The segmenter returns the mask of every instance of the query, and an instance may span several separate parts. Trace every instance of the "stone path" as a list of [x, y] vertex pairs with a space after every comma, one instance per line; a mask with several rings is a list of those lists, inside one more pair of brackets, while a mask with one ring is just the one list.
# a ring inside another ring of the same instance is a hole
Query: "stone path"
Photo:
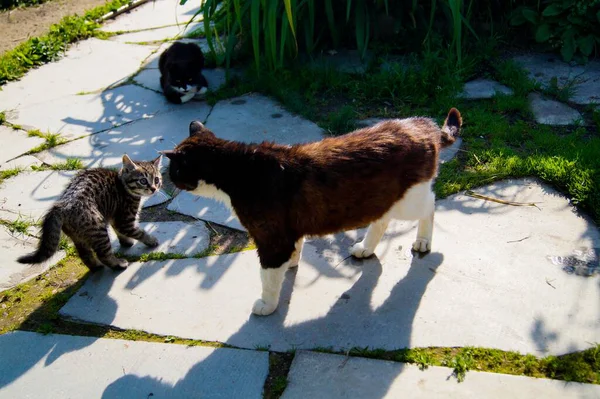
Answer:
[[[158, 334], [226, 343], [242, 349], [189, 348], [177, 345], [17, 332], [0, 336], [0, 397], [259, 397], [268, 372], [268, 353], [255, 350], [259, 346], [278, 351], [324, 347], [345, 351], [355, 346], [386, 349], [432, 346], [480, 346], [540, 355], [561, 354], [583, 349], [600, 340], [598, 264], [581, 249], [600, 248], [598, 227], [576, 211], [565, 197], [533, 179], [499, 182], [476, 190], [479, 194], [511, 201], [536, 202], [536, 206], [512, 207], [461, 193], [437, 202], [433, 253], [416, 257], [408, 250], [416, 232], [414, 223], [393, 222], [373, 258], [361, 261], [347, 258], [349, 246], [364, 234], [364, 229], [307, 241], [299, 268], [287, 273], [280, 307], [271, 317], [252, 317], [250, 307], [261, 291], [256, 250], [194, 259], [209, 248], [211, 229], [205, 221], [240, 230], [244, 228], [228, 210], [212, 201], [166, 187], [143, 204], [159, 214], [153, 222], [143, 221], [142, 227], [158, 236], [161, 243], [155, 250], [164, 261], [137, 262], [118, 275], [107, 270], [93, 274], [60, 311], [62, 318]], [[20, 81], [7, 84], [0, 93], [0, 108], [14, 128], [0, 125], [0, 171], [18, 167], [24, 171], [0, 184], [0, 220], [37, 222], [76, 171], [34, 171], [30, 165], [56, 165], [77, 157], [85, 167], [118, 166], [124, 152], [136, 159], [150, 159], [186, 138], [190, 120], [200, 120], [224, 139], [247, 141], [269, 140], [288, 144], [319, 140], [323, 131], [314, 123], [289, 113], [273, 100], [253, 93], [210, 105], [200, 100], [177, 106], [165, 102], [158, 84], [157, 59], [173, 38], [185, 35], [198, 26], [196, 1], [179, 8], [176, 0], [158, 0], [147, 3], [105, 25], [103, 31], [115, 33], [108, 40], [90, 39], [74, 45], [61, 60], [31, 71]], [[405, 364], [301, 352], [295, 355], [284, 397], [363, 397], [397, 397], [409, 391], [409, 397], [495, 397], [517, 396], [570, 397], [598, 397], [598, 387], [485, 373], [469, 373], [465, 384], [445, 380], [451, 369], [436, 367], [424, 372]], [[581, 116], [569, 106], [596, 102], [600, 67], [594, 62], [582, 70], [538, 56], [515, 58], [544, 86], [555, 76], [560, 84], [572, 83], [577, 90], [569, 105], [532, 95], [532, 110], [540, 123], [557, 124], [575, 123]], [[34, 236], [11, 234], [7, 226], [0, 226], [3, 261], [0, 271], [0, 291], [34, 277], [59, 260], [63, 253], [39, 268], [27, 268], [13, 261], [36, 245]], [[496, 82], [480, 79], [466, 84], [463, 97], [474, 100], [513, 92]], [[26, 135], [32, 129], [60, 135], [67, 142], [36, 154], [26, 154], [45, 140]], [[353, 52], [327, 55], [323, 60], [335, 66], [349, 57], [351, 72], [364, 73], [371, 57], [360, 61]], [[212, 91], [225, 82], [225, 71], [216, 69], [206, 72]], [[460, 140], [442, 154], [441, 163], [450, 160], [460, 150]], [[151, 251], [138, 244], [121, 252], [135, 257]]]

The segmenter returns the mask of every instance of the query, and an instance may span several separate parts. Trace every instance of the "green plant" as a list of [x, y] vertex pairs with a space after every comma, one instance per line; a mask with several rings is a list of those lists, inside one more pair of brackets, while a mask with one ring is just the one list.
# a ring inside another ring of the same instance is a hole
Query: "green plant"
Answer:
[[5, 223], [6, 226], [11, 233], [27, 234], [28, 232], [29, 227], [30, 227], [34, 225], [31, 221], [23, 219], [20, 217], [14, 221]]
[[333, 112], [329, 113], [325, 122], [322, 127], [327, 130], [329, 134], [336, 135], [344, 134], [353, 130], [356, 128], [356, 112], [350, 105], [345, 105], [338, 110]]
[[545, 0], [537, 3], [537, 7], [523, 6], [516, 9], [511, 19], [511, 23], [516, 26], [526, 24], [532, 26], [535, 32], [535, 40], [540, 43], [544, 43], [555, 49], [559, 49], [564, 61], [570, 61], [578, 54], [585, 60], [592, 55], [600, 42], [600, 0]]

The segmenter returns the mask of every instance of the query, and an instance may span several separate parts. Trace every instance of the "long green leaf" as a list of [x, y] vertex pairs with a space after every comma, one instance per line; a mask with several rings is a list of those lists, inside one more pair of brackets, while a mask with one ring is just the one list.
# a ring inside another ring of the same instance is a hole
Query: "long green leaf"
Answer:
[[283, 23], [281, 25], [280, 41], [279, 58], [278, 68], [282, 68], [284, 64], [285, 54], [285, 47], [289, 29], [290, 31], [290, 28], [287, 24]]
[[260, 36], [260, 0], [252, 0], [250, 12], [251, 26], [251, 32], [253, 48], [254, 55], [257, 73], [260, 74], [260, 46], [259, 42]]
[[352, 2], [352, 0], [347, 0], [346, 15], [346, 22], [348, 22], [350, 18], [350, 14]]
[[291, 0], [284, 0], [284, 3], [287, 16], [288, 22], [290, 26], [293, 37], [296, 39], [295, 27], [292, 8]]
[[325, 6], [326, 14], [332, 39], [335, 47], [339, 47], [339, 39], [336, 25], [335, 20], [333, 7], [332, 0], [325, 0]]
[[235, 15], [236, 13], [236, 20], [241, 31], [242, 29], [242, 11], [241, 7], [240, 0], [233, 0]]
[[270, 0], [268, 4], [267, 15], [268, 20], [267, 24], [268, 30], [267, 28], [266, 38], [268, 41], [269, 54], [268, 57], [270, 66], [275, 70], [277, 63], [277, 10], [278, 2], [275, 0]]

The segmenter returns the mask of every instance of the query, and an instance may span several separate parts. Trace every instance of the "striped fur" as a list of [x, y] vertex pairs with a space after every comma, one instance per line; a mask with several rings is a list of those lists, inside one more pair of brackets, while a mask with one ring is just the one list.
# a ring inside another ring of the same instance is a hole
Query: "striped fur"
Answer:
[[117, 258], [113, 255], [107, 229], [109, 223], [113, 227], [122, 246], [131, 246], [136, 239], [151, 247], [158, 245], [157, 239], [137, 227], [137, 217], [142, 196], [150, 196], [162, 186], [162, 178], [160, 171], [160, 156], [153, 161], [145, 162], [133, 161], [125, 154], [121, 171], [99, 168], [82, 171], [73, 178], [59, 199], [45, 215], [42, 228], [42, 236], [37, 250], [33, 253], [18, 258], [19, 263], [31, 264], [40, 263], [49, 259], [57, 250], [60, 238], [61, 230], [72, 239], [82, 261], [92, 270], [105, 266], [112, 268], [125, 268], [128, 264], [126, 260]]

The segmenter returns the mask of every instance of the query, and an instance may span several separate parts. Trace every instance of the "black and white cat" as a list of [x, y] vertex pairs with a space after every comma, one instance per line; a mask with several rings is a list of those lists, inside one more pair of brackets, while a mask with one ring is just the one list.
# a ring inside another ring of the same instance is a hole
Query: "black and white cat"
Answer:
[[198, 95], [202, 95], [207, 91], [208, 83], [202, 72], [204, 65], [204, 56], [201, 49], [194, 43], [176, 42], [162, 53], [159, 59], [159, 69], [161, 74], [160, 81], [163, 92], [167, 99], [172, 103], [181, 104], [186, 102]]

